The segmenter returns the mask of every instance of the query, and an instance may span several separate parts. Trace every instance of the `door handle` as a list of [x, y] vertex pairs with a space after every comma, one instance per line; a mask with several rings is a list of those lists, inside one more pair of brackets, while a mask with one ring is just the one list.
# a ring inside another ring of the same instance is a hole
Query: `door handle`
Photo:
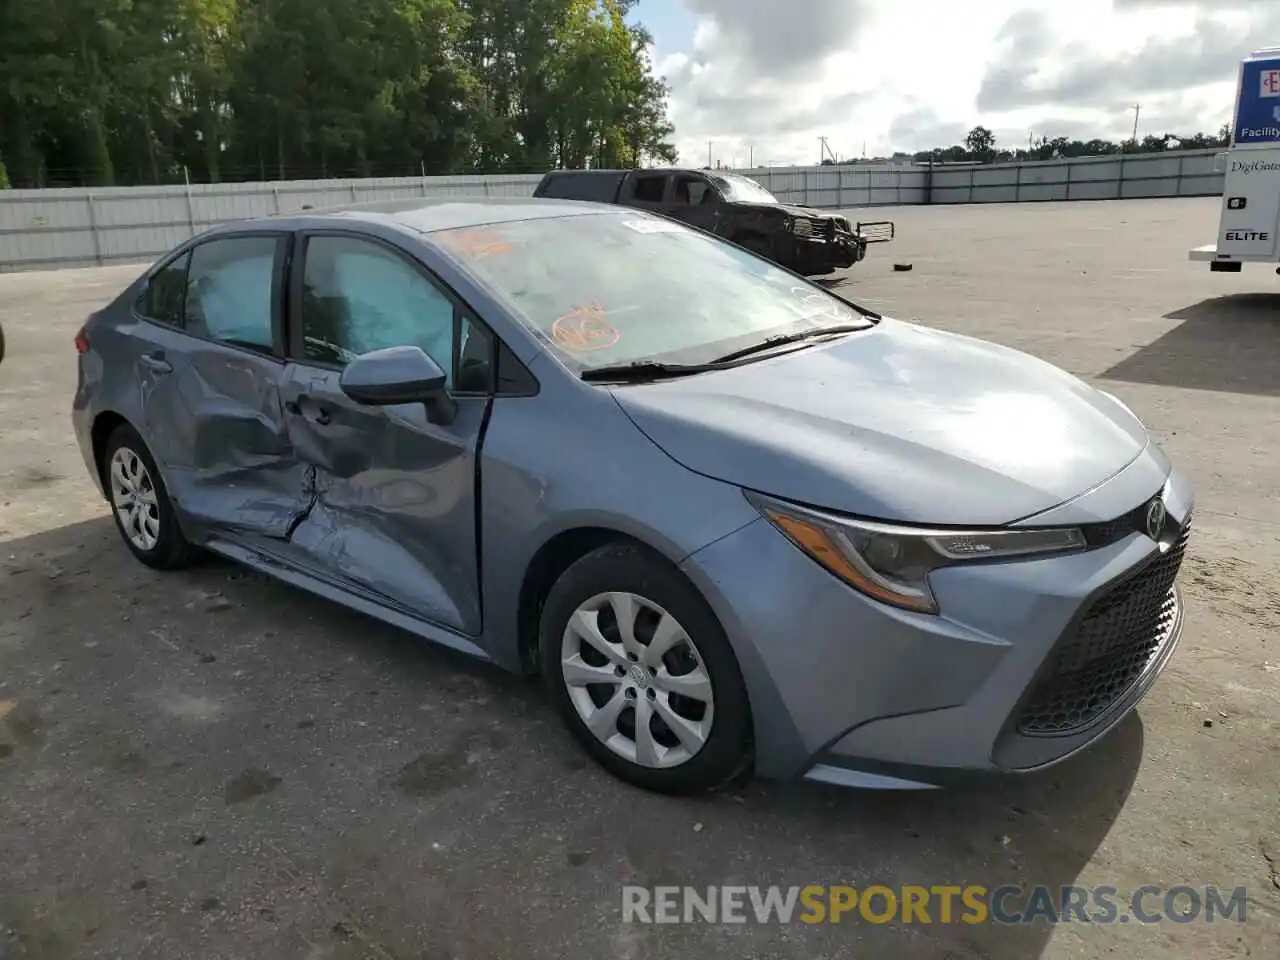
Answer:
[[328, 409], [305, 396], [303, 396], [296, 400], [285, 401], [283, 406], [286, 413], [296, 416], [301, 416], [309, 421], [323, 426], [332, 422], [332, 417]]
[[163, 353], [159, 352], [149, 354], [145, 354], [139, 357], [141, 364], [153, 372], [159, 374], [168, 374], [172, 372], [172, 366], [164, 357]]

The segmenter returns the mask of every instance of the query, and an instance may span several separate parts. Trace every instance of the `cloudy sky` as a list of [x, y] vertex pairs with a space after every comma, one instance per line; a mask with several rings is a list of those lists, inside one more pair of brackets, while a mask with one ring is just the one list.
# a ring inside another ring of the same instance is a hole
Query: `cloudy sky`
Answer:
[[706, 164], [710, 140], [713, 159], [723, 164], [817, 162], [821, 135], [839, 157], [951, 145], [979, 122], [994, 130], [1000, 145], [1026, 144], [1029, 131], [1036, 135], [1122, 139], [1132, 132], [1135, 103], [1140, 103], [1139, 133], [1217, 131], [1230, 117], [1239, 59], [1255, 48], [1280, 44], [1280, 0], [821, 0], [640, 0], [633, 15], [656, 36], [655, 64], [672, 88], [671, 111], [683, 163]]

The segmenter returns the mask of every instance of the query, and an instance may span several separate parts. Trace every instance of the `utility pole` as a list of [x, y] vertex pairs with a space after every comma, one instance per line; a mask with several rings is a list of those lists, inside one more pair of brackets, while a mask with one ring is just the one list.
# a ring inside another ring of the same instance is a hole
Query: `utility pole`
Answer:
[[1137, 142], [1137, 138], [1140, 110], [1140, 104], [1135, 103], [1133, 107], [1134, 111], [1134, 118], [1132, 140], [1136, 145]]

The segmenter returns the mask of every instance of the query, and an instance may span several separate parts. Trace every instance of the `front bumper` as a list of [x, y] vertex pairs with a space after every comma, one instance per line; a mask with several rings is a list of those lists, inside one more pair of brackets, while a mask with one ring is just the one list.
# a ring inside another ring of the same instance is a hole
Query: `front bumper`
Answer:
[[792, 236], [788, 238], [790, 249], [785, 257], [791, 267], [801, 274], [810, 275], [822, 274], [849, 267], [865, 259], [867, 244], [854, 234], [837, 233], [834, 238]]
[[[852, 786], [914, 788], [936, 786], [977, 775], [1022, 773], [1054, 764], [1096, 742], [1134, 709], [1167, 664], [1182, 631], [1181, 611], [1173, 585], [1185, 540], [1177, 541], [1190, 518], [1193, 497], [1185, 478], [1174, 471], [1163, 487], [1173, 534], [1158, 544], [1137, 530], [1108, 544], [1075, 554], [1017, 562], [965, 564], [936, 571], [931, 582], [942, 613], [934, 616], [903, 611], [869, 600], [812, 562], [763, 519], [692, 555], [683, 566], [712, 602], [734, 645], [752, 702], [757, 773], [771, 778], [801, 777]], [[1126, 634], [1127, 613], [1100, 626], [1104, 605], [1126, 591], [1160, 591], [1155, 573], [1168, 580], [1146, 640]], [[1134, 507], [1158, 491], [1158, 487], [1135, 497]]]

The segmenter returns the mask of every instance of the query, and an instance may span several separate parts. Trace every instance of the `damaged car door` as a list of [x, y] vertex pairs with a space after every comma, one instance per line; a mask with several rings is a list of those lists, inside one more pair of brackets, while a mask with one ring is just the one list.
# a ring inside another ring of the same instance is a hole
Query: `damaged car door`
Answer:
[[195, 526], [274, 539], [285, 537], [303, 507], [302, 472], [288, 438], [279, 393], [285, 363], [282, 299], [284, 269], [290, 238], [286, 234], [259, 232], [212, 238], [187, 249], [155, 273], [133, 310], [141, 322], [131, 329], [143, 428], [185, 522]]
[[[282, 393], [291, 443], [308, 470], [306, 514], [291, 534], [290, 550], [317, 574], [431, 622], [472, 636], [480, 633], [480, 603], [475, 525], [478, 445], [490, 398], [486, 377], [475, 391], [457, 382], [456, 370], [469, 352], [490, 355], [480, 341], [488, 337], [420, 263], [385, 242], [355, 234], [313, 233], [302, 236], [291, 282], [290, 357]], [[403, 346], [419, 347], [445, 373], [445, 404], [364, 404], [343, 393], [342, 370], [355, 358], [375, 350]]]

